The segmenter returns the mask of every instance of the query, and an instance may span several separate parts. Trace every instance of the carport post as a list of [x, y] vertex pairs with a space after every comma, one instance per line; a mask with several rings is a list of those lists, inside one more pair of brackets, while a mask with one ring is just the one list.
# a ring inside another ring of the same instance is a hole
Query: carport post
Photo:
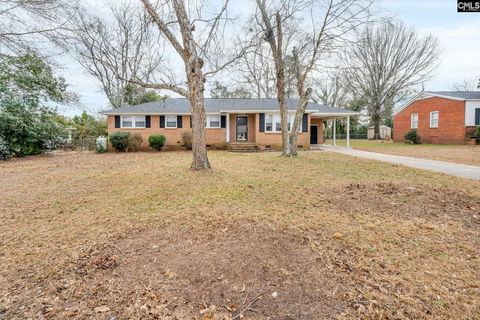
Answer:
[[347, 138], [346, 136], [347, 142], [347, 148], [350, 148], [350, 115], [347, 115]]
[[230, 115], [228, 112], [226, 115], [226, 142], [229, 143], [230, 143]]
[[333, 118], [333, 129], [332, 127], [333, 133], [333, 146], [336, 146], [336, 118]]

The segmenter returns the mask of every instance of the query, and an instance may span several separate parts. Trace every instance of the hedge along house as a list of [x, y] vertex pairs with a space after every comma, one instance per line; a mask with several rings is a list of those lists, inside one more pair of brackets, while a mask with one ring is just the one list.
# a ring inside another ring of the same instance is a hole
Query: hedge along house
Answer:
[[400, 142], [404, 141], [404, 135], [411, 130], [416, 130], [422, 142], [436, 144], [474, 144], [475, 140], [470, 138], [476, 129], [480, 124], [480, 92], [472, 91], [426, 91], [420, 93], [394, 112], [394, 142]]
[[[279, 107], [277, 99], [222, 98], [218, 99], [209, 98], [205, 100], [206, 124], [206, 139], [207, 147], [234, 150], [252, 150], [281, 149], [282, 143]], [[100, 113], [108, 116], [108, 133], [123, 131], [142, 134], [143, 140], [142, 147], [148, 148], [148, 137], [153, 134], [165, 134], [167, 148], [178, 148], [182, 146], [181, 137], [183, 131], [191, 132], [190, 103], [186, 98], [169, 98], [164, 101], [159, 101], [124, 107], [102, 112]], [[310, 145], [323, 144], [323, 121], [328, 119], [355, 116], [355, 112], [348, 110], [330, 107], [311, 102], [307, 106], [298, 136], [298, 144], [300, 149], [309, 149]], [[293, 122], [295, 111], [298, 101], [294, 99], [287, 99], [290, 127]]]

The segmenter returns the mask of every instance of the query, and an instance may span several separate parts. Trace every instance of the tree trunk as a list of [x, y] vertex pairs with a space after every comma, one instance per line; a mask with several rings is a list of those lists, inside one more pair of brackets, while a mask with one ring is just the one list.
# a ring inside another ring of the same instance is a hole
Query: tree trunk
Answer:
[[205, 123], [205, 117], [204, 102], [203, 91], [197, 91], [190, 94], [191, 109], [192, 121], [192, 145], [193, 159], [191, 169], [196, 170], [202, 170], [211, 168], [208, 158], [206, 146]]
[[[280, 107], [281, 126], [282, 136], [282, 156], [287, 156], [287, 157], [291, 156], [291, 152], [289, 135], [288, 126], [288, 113], [284, 92], [283, 90], [278, 90], [278, 99]], [[283, 83], [283, 78], [279, 78], [278, 83]]]
[[375, 121], [374, 119], [374, 138], [375, 140], [379, 140], [381, 139], [380, 132], [380, 120], [378, 117]]
[[193, 159], [191, 169], [196, 170], [202, 170], [211, 168], [208, 158], [206, 146], [206, 139], [205, 128], [206, 120], [204, 104], [204, 90], [203, 73], [201, 69], [203, 62], [197, 57], [193, 55], [187, 60], [186, 67], [189, 91], [189, 99], [191, 104], [192, 126], [192, 143]]
[[298, 132], [293, 132], [293, 131], [289, 134], [290, 152], [290, 156], [292, 156], [293, 157], [298, 155], [298, 143], [297, 145]]
[[297, 144], [298, 137], [298, 133], [301, 127], [301, 125], [306, 108], [307, 105], [312, 93], [312, 88], [308, 88], [303, 94], [300, 99], [299, 104], [296, 109], [296, 112], [293, 125], [289, 134], [289, 142], [290, 152], [289, 156], [298, 156], [298, 142]]
[[381, 139], [380, 134], [380, 123], [381, 119], [380, 112], [380, 107], [375, 107], [375, 108], [372, 115], [372, 119], [374, 126], [374, 140], [379, 140]]
[[206, 146], [204, 95], [204, 78], [202, 69], [204, 62], [198, 55], [197, 48], [193, 38], [192, 30], [183, 1], [178, 0], [174, 2], [175, 10], [179, 23], [183, 41], [183, 57], [188, 85], [188, 98], [191, 104], [192, 126], [192, 143], [193, 159], [191, 169], [196, 170], [202, 170], [211, 168], [208, 158]]

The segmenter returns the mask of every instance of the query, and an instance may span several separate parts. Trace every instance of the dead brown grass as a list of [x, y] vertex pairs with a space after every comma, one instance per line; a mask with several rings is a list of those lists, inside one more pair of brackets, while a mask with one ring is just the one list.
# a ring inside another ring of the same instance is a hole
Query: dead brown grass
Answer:
[[[402, 143], [397, 143], [380, 141], [364, 140], [351, 140], [351, 146], [356, 149], [403, 156], [408, 156], [434, 160], [443, 161], [480, 166], [480, 145], [437, 145], [427, 144], [413, 145]], [[345, 140], [340, 140], [337, 145], [345, 145]]]
[[442, 175], [328, 153], [303, 153], [296, 159], [282, 159], [275, 153], [250, 154], [210, 153], [213, 171], [196, 173], [187, 170], [191, 154], [182, 152], [121, 154], [61, 153], [0, 163], [0, 318], [70, 318], [218, 319], [243, 316], [247, 319], [353, 319], [357, 318], [416, 319], [472, 319], [480, 317], [480, 183]]

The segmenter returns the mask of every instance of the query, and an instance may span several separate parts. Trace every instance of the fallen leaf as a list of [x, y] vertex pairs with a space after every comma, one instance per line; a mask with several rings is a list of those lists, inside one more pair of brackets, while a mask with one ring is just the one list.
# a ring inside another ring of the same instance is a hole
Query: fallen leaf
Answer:
[[94, 308], [94, 311], [98, 313], [106, 312], [110, 311], [110, 308], [107, 306], [101, 306]]

